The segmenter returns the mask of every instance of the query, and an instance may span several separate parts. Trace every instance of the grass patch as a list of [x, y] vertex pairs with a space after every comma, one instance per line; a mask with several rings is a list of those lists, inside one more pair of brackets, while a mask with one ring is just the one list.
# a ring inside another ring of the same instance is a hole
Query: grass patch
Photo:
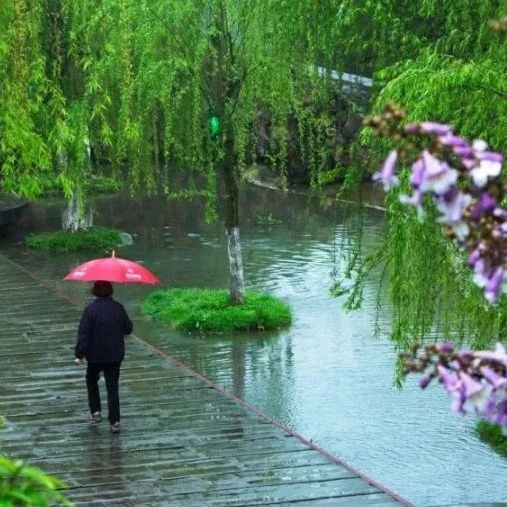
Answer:
[[60, 231], [32, 234], [25, 238], [25, 242], [28, 247], [35, 250], [51, 252], [73, 252], [87, 250], [109, 250], [121, 246], [122, 242], [121, 231], [114, 229], [99, 227], [95, 227], [85, 231], [74, 232], [64, 231]]
[[476, 425], [476, 431], [482, 441], [488, 444], [499, 454], [507, 458], [507, 435], [504, 435], [500, 426], [481, 419]]
[[291, 313], [287, 304], [271, 295], [248, 291], [242, 305], [236, 306], [230, 304], [229, 294], [228, 290], [216, 290], [192, 288], [188, 289], [174, 289], [158, 290], [149, 295], [142, 304], [141, 309], [142, 313], [182, 331], [195, 331], [203, 333], [221, 333], [235, 331], [250, 331], [271, 330], [289, 326], [291, 322]]

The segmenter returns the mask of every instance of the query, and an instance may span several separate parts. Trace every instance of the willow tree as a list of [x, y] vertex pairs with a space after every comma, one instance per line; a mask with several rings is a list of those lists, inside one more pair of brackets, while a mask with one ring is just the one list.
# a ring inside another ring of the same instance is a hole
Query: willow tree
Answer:
[[108, 158], [113, 142], [109, 123], [116, 112], [111, 100], [111, 79], [103, 69], [118, 57], [108, 50], [110, 33], [106, 21], [110, 7], [108, 2], [73, 2], [69, 0], [45, 0], [43, 41], [46, 58], [46, 71], [48, 83], [46, 115], [46, 129], [58, 180], [69, 202], [64, 217], [64, 228], [74, 231], [89, 228], [93, 223], [93, 213], [87, 202], [88, 181], [92, 174], [91, 153], [93, 149], [97, 158]]
[[[507, 42], [504, 36], [495, 32], [491, 27], [491, 21], [502, 16], [507, 6], [507, 1], [466, 0], [459, 2], [449, 2], [449, 11], [440, 37], [417, 54], [417, 58], [401, 61], [380, 71], [377, 78], [384, 83], [375, 101], [374, 110], [380, 112], [388, 101], [395, 101], [405, 107], [409, 115], [408, 120], [413, 121], [431, 117], [455, 125], [458, 130], [469, 137], [485, 137], [494, 148], [503, 148], [507, 140], [506, 102], [507, 92], [507, 80], [505, 76]], [[435, 5], [428, 12], [440, 12], [440, 8]]]
[[[440, 19], [431, 44], [417, 53], [413, 59], [401, 61], [376, 74], [382, 85], [374, 103], [374, 111], [378, 112], [391, 100], [406, 108], [408, 121], [436, 120], [454, 125], [457, 131], [472, 139], [483, 138], [494, 148], [504, 152], [507, 142], [506, 104], [507, 82], [505, 75], [506, 40], [491, 29], [491, 20], [501, 16], [506, 5], [505, 1], [469, 0], [457, 2], [449, 0], [446, 4], [445, 17]], [[386, 269], [390, 299], [394, 308], [394, 326], [391, 338], [402, 348], [437, 331], [448, 338], [458, 339], [480, 348], [507, 337], [507, 304], [505, 300], [494, 306], [483, 304], [481, 292], [472, 283], [470, 272], [462, 265], [466, 262], [456, 247], [444, 238], [441, 225], [435, 222], [436, 211], [430, 207], [425, 221], [400, 203], [399, 194], [395, 192], [386, 199], [386, 236], [380, 247], [366, 256], [366, 260], [358, 270], [358, 282], [351, 294], [350, 304], [355, 307], [360, 303], [362, 286], [366, 272], [379, 265]], [[441, 15], [441, 6], [424, 2], [415, 2], [414, 6], [426, 6], [420, 13], [438, 20]], [[385, 142], [378, 142], [367, 130], [361, 138], [368, 148], [385, 153]], [[403, 172], [401, 194], [409, 191], [408, 175]], [[373, 163], [366, 171], [373, 172], [378, 166]]]
[[27, 0], [4, 0], [0, 12], [0, 186], [4, 191], [26, 197], [34, 197], [40, 193], [43, 179], [52, 168], [51, 154], [40, 128], [44, 109], [43, 102], [47, 83], [45, 73], [45, 59], [42, 50], [40, 36], [42, 29], [42, 8], [40, 3]]
[[94, 72], [100, 54], [95, 52], [91, 58], [85, 59], [91, 52], [89, 40], [106, 42], [99, 36], [105, 32], [104, 28], [99, 29], [92, 24], [81, 34], [80, 19], [76, 14], [78, 3], [67, 0], [4, 0], [0, 14], [0, 155], [1, 186], [4, 190], [24, 197], [33, 198], [42, 193], [48, 181], [57, 181], [69, 201], [64, 227], [73, 230], [89, 227], [91, 221], [84, 217], [86, 197], [86, 180], [90, 174], [90, 138], [97, 136], [104, 130], [103, 102], [97, 96], [102, 87]]
[[365, 75], [371, 75], [380, 70], [398, 63], [416, 59], [428, 48], [438, 47], [440, 52], [458, 58], [469, 58], [489, 50], [491, 43], [491, 35], [486, 23], [505, 8], [505, 0], [444, 0], [438, 3], [433, 0], [387, 0], [380, 2], [376, 0], [340, 0], [336, 2], [323, 2], [324, 13], [327, 14], [326, 29], [321, 32], [320, 37], [335, 39], [335, 48], [328, 53], [340, 68], [349, 72], [355, 72]]
[[[130, 126], [122, 135], [128, 141], [122, 154], [128, 160], [131, 188], [135, 192], [143, 188], [154, 189], [157, 182], [168, 195], [206, 195], [210, 204], [208, 210], [213, 212], [215, 199], [226, 230], [230, 270], [230, 294], [233, 303], [239, 304], [243, 301], [244, 281], [240, 241], [239, 184], [243, 171], [255, 157], [257, 139], [255, 133], [261, 111], [270, 115], [269, 148], [272, 164], [283, 177], [286, 168], [289, 121], [297, 118], [300, 145], [315, 147], [308, 155], [315, 167], [319, 165], [318, 140], [326, 126], [322, 120], [318, 124], [314, 114], [317, 104], [327, 95], [327, 84], [319, 79], [317, 71], [318, 53], [311, 36], [318, 28], [305, 10], [303, 1], [289, 3], [276, 0], [122, 0], [114, 30], [123, 35], [116, 39], [115, 52], [122, 54], [125, 62], [117, 71], [124, 83], [119, 89], [122, 105], [123, 128]], [[178, 187], [178, 173], [184, 180]]]

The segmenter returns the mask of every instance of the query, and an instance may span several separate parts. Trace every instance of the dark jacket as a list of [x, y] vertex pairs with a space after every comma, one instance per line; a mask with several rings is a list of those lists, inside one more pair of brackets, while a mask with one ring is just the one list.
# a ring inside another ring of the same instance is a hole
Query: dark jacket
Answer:
[[85, 356], [89, 363], [100, 363], [121, 362], [124, 357], [124, 335], [130, 334], [133, 329], [132, 323], [123, 305], [117, 302], [110, 297], [101, 297], [96, 299], [85, 308], [79, 326], [77, 343], [75, 349], [75, 356], [81, 359]]

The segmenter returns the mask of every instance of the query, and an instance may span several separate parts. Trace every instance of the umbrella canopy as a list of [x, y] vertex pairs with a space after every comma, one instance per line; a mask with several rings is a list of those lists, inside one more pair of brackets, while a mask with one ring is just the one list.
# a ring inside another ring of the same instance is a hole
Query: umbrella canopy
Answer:
[[89, 282], [101, 280], [118, 283], [142, 283], [155, 285], [161, 283], [158, 278], [141, 264], [124, 259], [115, 257], [114, 251], [112, 257], [95, 259], [82, 264], [75, 268], [68, 274], [64, 278], [64, 280]]

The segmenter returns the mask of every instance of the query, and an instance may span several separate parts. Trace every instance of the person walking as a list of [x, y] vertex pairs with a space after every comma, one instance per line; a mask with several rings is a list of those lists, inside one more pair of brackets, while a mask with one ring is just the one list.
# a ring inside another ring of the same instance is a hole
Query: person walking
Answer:
[[115, 433], [120, 432], [120, 408], [118, 387], [119, 387], [120, 366], [125, 352], [124, 337], [132, 332], [133, 325], [123, 305], [112, 298], [113, 290], [112, 283], [105, 281], [95, 281], [91, 293], [97, 298], [84, 309], [79, 326], [77, 342], [75, 348], [75, 362], [80, 365], [83, 361], [87, 361], [86, 381], [91, 423], [97, 423], [102, 420], [100, 394], [98, 384], [101, 372], [103, 372], [106, 384], [108, 404], [108, 417], [111, 431]]

